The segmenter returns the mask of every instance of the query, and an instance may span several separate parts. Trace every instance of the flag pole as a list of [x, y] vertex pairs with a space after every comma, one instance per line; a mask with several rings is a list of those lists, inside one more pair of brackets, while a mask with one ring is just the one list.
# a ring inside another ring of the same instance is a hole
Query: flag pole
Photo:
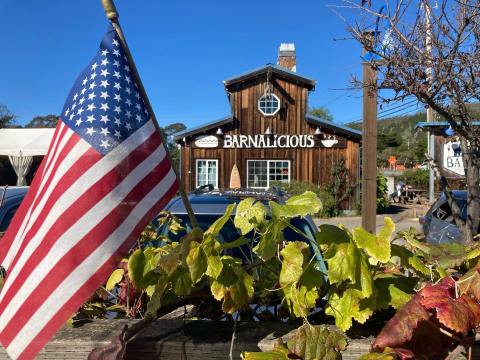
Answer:
[[[121, 43], [130, 65], [131, 65], [131, 73], [134, 80], [138, 86], [138, 89], [145, 102], [146, 108], [152, 119], [154, 125], [162, 138], [162, 143], [166, 151], [167, 156], [178, 181], [181, 181], [177, 170], [172, 162], [171, 157], [162, 132], [150, 102], [130, 51], [120, 24], [118, 20], [119, 16], [114, 3], [113, 0], [101, 0], [103, 6], [107, 17], [117, 33]], [[179, 192], [193, 228], [198, 227], [198, 223], [186, 193], [181, 184], [180, 183]]]

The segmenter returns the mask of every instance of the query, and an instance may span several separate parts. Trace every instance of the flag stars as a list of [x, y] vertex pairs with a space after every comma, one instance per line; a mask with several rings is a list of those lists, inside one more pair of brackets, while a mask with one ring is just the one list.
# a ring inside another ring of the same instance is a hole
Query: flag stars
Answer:
[[110, 132], [107, 127], [103, 128], [102, 126], [100, 133], [105, 136], [108, 136], [106, 135], [110, 134]]
[[94, 123], [92, 122], [95, 121], [95, 117], [92, 115], [88, 115], [86, 121], [90, 123], [90, 124]]
[[88, 90], [86, 88], [82, 88], [81, 93], [82, 95], [86, 93], [85, 92]]
[[128, 86], [126, 89], [126, 92], [130, 95], [131, 94], [131, 90]]
[[88, 127], [86, 131], [86, 134], [90, 136], [93, 136], [94, 133], [96, 133], [96, 130], [94, 130], [94, 127]]
[[87, 106], [87, 110], [93, 112], [93, 110], [97, 107], [92, 103]]
[[102, 50], [102, 56], [107, 56], [108, 53], [109, 55], [109, 51], [107, 49], [103, 49], [105, 50]]
[[114, 123], [116, 124], [114, 125], [120, 126], [121, 124], [121, 122], [119, 118], [117, 117], [115, 117]]
[[115, 100], [120, 102], [121, 101], [121, 97], [119, 93], [115, 93], [114, 97], [114, 101]]
[[119, 130], [114, 130], [114, 136], [118, 138], [116, 139], [120, 139], [121, 138], [121, 134]]
[[130, 72], [130, 69], [128, 65], [126, 65], [125, 64], [124, 69], [126, 72]]
[[131, 79], [130, 76], [126, 75], [125, 77], [125, 81], [129, 84], [131, 83]]
[[99, 65], [95, 62], [92, 66], [93, 67], [91, 67], [93, 71], [94, 69], [94, 72]]
[[102, 69], [101, 72], [101, 76], [104, 76], [105, 77], [110, 74], [107, 69]]
[[110, 95], [106, 92], [108, 91], [102, 91], [100, 97], [106, 100], [109, 96], [110, 98]]
[[110, 147], [112, 145], [107, 141], [109, 140], [103, 140], [102, 139], [101, 144], [100, 146], [106, 149]]
[[136, 117], [136, 119], [139, 123], [140, 121], [141, 123], [142, 119], [141, 115], [137, 114]]
[[101, 122], [102, 122], [106, 124], [106, 123], [110, 121], [110, 120], [107, 115], [101, 115], [100, 123]]
[[109, 80], [102, 80], [100, 86], [105, 88], [110, 85], [108, 81]]
[[77, 115], [81, 115], [84, 111], [84, 110], [81, 106], [77, 111]]
[[120, 65], [119, 61], [118, 60], [114, 60], [114, 61], [113, 65], [117, 67], [121, 66]]
[[135, 107], [136, 107], [137, 110], [141, 110], [141, 106], [140, 103], [137, 103]]
[[131, 111], [127, 110], [126, 113], [126, 117], [131, 118], [132, 116], [132, 115]]
[[119, 55], [120, 57], [120, 53], [118, 49], [114, 49], [113, 52], [114, 55], [118, 57]]
[[76, 93], [73, 98], [73, 99], [75, 102], [78, 97], [79, 95], [80, 94]]
[[118, 41], [115, 39], [114, 40], [113, 38], [112, 43], [116, 48], [119, 44]]
[[102, 66], [105, 66], [110, 63], [107, 59], [103, 59], [101, 63]]
[[88, 77], [87, 77], [82, 81], [82, 85], [86, 85], [86, 84], [88, 81]]
[[113, 87], [117, 89], [118, 90], [122, 89], [121, 88], [121, 87], [120, 83], [115, 83]]
[[85, 99], [83, 96], [81, 99], [80, 97], [79, 104], [82, 105], [85, 100]]
[[121, 113], [122, 111], [120, 107], [121, 106], [115, 106], [114, 111], [118, 113], [117, 114]]
[[104, 110], [106, 113], [110, 108], [108, 105], [108, 103], [102, 103], [100, 107], [100, 109]]
[[89, 87], [92, 91], [96, 86], [97, 86], [95, 82], [92, 82]]
[[120, 75], [120, 72], [116, 71], [115, 70], [113, 76], [117, 78], [118, 80], [121, 76]]
[[81, 119], [76, 120], [76, 123], [75, 124], [77, 127], [81, 125], [83, 122]]
[[132, 101], [128, 98], [127, 98], [126, 103], [129, 107], [130, 106], [132, 105]]
[[93, 100], [96, 96], [94, 92], [92, 92], [88, 95], [88, 99], [90, 100]]
[[90, 79], [93, 80], [96, 78], [97, 74], [96, 72], [93, 72], [91, 75]]
[[127, 130], [131, 130], [132, 128], [131, 124], [128, 122], [127, 122], [125, 126], [126, 126]]

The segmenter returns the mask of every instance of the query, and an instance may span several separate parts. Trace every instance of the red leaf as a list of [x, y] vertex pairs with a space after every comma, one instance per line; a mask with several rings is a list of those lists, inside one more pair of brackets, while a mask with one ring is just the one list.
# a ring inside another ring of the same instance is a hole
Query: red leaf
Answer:
[[430, 319], [431, 315], [421, 304], [420, 301], [422, 297], [420, 293], [416, 293], [411, 300], [390, 319], [381, 331], [372, 345], [372, 350], [382, 352], [385, 347], [396, 348], [403, 348], [406, 343], [411, 340], [414, 332], [420, 322]]
[[435, 309], [437, 318], [440, 323], [446, 327], [456, 332], [466, 336], [474, 326], [476, 317], [472, 310], [473, 308], [473, 301], [455, 299], [455, 281], [450, 277], [445, 277], [437, 285], [428, 284], [418, 293], [422, 295], [421, 304], [427, 309]]

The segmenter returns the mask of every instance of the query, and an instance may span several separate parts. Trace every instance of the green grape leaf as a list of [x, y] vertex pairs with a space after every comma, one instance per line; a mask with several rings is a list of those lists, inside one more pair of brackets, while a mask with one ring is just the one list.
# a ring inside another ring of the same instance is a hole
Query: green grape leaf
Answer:
[[143, 282], [144, 278], [144, 271], [146, 267], [146, 263], [147, 261], [144, 252], [140, 249], [136, 249], [131, 255], [128, 262], [128, 273], [130, 278], [134, 284], [138, 288], [142, 288], [144, 284]]
[[300, 216], [300, 217], [304, 217], [307, 215], [313, 215], [319, 212], [322, 208], [321, 202], [316, 194], [310, 191], [307, 191], [300, 195], [293, 196], [288, 199], [285, 204], [281, 205], [276, 202], [272, 201], [269, 202], [271, 213], [273, 218], [280, 219], [280, 218], [287, 219]]
[[[358, 360], [395, 360], [399, 359], [395, 350], [388, 347], [386, 347], [381, 353], [379, 352], [373, 352], [366, 354], [362, 355]], [[413, 359], [413, 353], [412, 355], [411, 353], [412, 357]]]
[[304, 255], [306, 254], [308, 257], [308, 245], [303, 242], [289, 242], [285, 247], [280, 253], [282, 257], [282, 264], [279, 279], [281, 285], [283, 286], [291, 284], [297, 282], [300, 278], [303, 272], [303, 265], [305, 261]]
[[175, 251], [165, 254], [161, 255], [158, 262], [158, 266], [169, 276], [173, 274], [179, 265], [180, 263], [180, 254], [179, 252], [174, 250]]
[[192, 280], [193, 284], [196, 284], [203, 276], [207, 270], [207, 258], [203, 249], [199, 243], [195, 241], [189, 243], [190, 248], [186, 258], [186, 262], [188, 266]]
[[118, 269], [114, 270], [107, 281], [106, 285], [106, 289], [110, 291], [114, 289], [114, 288], [118, 283], [122, 281], [124, 274], [124, 269]]
[[286, 303], [290, 313], [297, 317], [302, 317], [306, 318], [309, 314], [311, 309], [315, 307], [318, 296], [318, 291], [314, 288], [309, 290], [306, 286], [300, 285], [298, 288], [295, 283], [287, 286], [283, 287]]
[[359, 251], [358, 260], [359, 269], [357, 271], [357, 277], [356, 284], [360, 283], [361, 289], [362, 298], [367, 298], [371, 296], [373, 292], [373, 281], [372, 272], [369, 265], [367, 256]]
[[163, 295], [169, 284], [167, 275], [162, 275], [159, 279], [157, 283], [154, 287], [154, 290], [147, 304], [146, 315], [155, 317], [157, 312], [161, 307], [161, 300]]
[[172, 281], [174, 285], [173, 288], [174, 293], [178, 296], [187, 295], [191, 294], [192, 285], [192, 281], [191, 276], [188, 270], [184, 268], [179, 267], [173, 275]]
[[326, 314], [335, 317], [335, 323], [341, 330], [346, 331], [352, 326], [352, 318], [362, 324], [373, 314], [374, 308], [374, 300], [370, 299], [362, 299], [363, 295], [361, 291], [352, 288], [348, 288], [342, 293], [338, 293], [335, 291], [330, 291], [329, 295], [328, 304], [326, 310]]
[[318, 360], [323, 359], [327, 360], [341, 359], [342, 357], [340, 351], [344, 351], [347, 346], [347, 341], [344, 335], [338, 331], [329, 329], [323, 325], [316, 325], [314, 326], [307, 324], [296, 330], [293, 336], [288, 339], [287, 346], [290, 354], [295, 356], [304, 360]]
[[283, 223], [273, 221], [269, 223], [269, 224], [265, 232], [262, 234], [258, 243], [253, 249], [253, 252], [259, 256], [262, 260], [266, 261], [274, 257], [277, 251], [278, 247], [278, 243], [283, 240], [283, 235], [282, 231], [284, 227]]
[[222, 273], [217, 280], [213, 280], [211, 283], [211, 292], [215, 299], [219, 301], [223, 300], [222, 307], [223, 311], [231, 314], [247, 306], [249, 301], [253, 295], [254, 291], [253, 284], [253, 279], [239, 264], [232, 264], [225, 261], [223, 266]]
[[350, 236], [348, 232], [340, 227], [334, 225], [324, 224], [319, 227], [320, 231], [316, 233], [316, 238], [318, 245], [326, 245], [342, 243], [350, 243]]
[[327, 250], [324, 255], [325, 260], [328, 266], [328, 275], [330, 284], [342, 283], [343, 282], [349, 280], [354, 283], [357, 279], [357, 266], [359, 263], [359, 252], [352, 241], [344, 242], [332, 244]]
[[385, 263], [389, 261], [391, 256], [391, 250], [390, 241], [395, 229], [395, 225], [391, 218], [385, 216], [384, 221], [384, 226], [380, 232], [376, 235], [370, 233], [361, 227], [358, 227], [353, 230], [353, 238], [357, 246], [365, 251], [368, 255], [381, 262]]
[[243, 352], [240, 357], [244, 360], [289, 360], [288, 353], [288, 349], [283, 345], [277, 345], [272, 351], [262, 352]]
[[236, 214], [234, 219], [234, 223], [236, 227], [241, 231], [241, 235], [246, 235], [255, 228], [255, 226], [260, 224], [264, 222], [266, 215], [266, 208], [261, 202], [256, 200], [252, 198], [246, 198], [239, 203], [236, 210]]
[[215, 236], [219, 234], [221, 230], [224, 226], [231, 218], [233, 211], [235, 208], [236, 204], [232, 203], [234, 204], [229, 204], [226, 209], [224, 214], [219, 218], [205, 231], [205, 235], [211, 234], [211, 235]]
[[412, 256], [412, 257], [408, 259], [408, 262], [411, 267], [417, 272], [426, 276], [430, 276], [431, 274], [431, 270], [427, 267], [424, 264], [420, 258], [416, 256]]
[[403, 307], [411, 298], [415, 293], [414, 288], [418, 280], [415, 278], [408, 278], [401, 276], [386, 276], [376, 278], [374, 282], [377, 294], [376, 299], [376, 307], [379, 309], [386, 309], [390, 306], [397, 310]]
[[217, 248], [221, 248], [221, 244], [211, 235], [206, 235], [204, 240], [201, 245], [202, 248], [206, 256], [207, 263], [207, 267], [206, 272], [207, 276], [217, 279], [220, 275], [222, 271], [223, 264], [219, 255]]

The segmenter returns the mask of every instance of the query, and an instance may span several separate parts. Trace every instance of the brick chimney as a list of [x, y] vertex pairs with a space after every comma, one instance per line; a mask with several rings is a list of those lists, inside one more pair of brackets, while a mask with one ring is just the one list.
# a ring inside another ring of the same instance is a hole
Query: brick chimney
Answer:
[[277, 64], [294, 72], [296, 72], [296, 57], [295, 44], [293, 43], [281, 43], [279, 48]]

